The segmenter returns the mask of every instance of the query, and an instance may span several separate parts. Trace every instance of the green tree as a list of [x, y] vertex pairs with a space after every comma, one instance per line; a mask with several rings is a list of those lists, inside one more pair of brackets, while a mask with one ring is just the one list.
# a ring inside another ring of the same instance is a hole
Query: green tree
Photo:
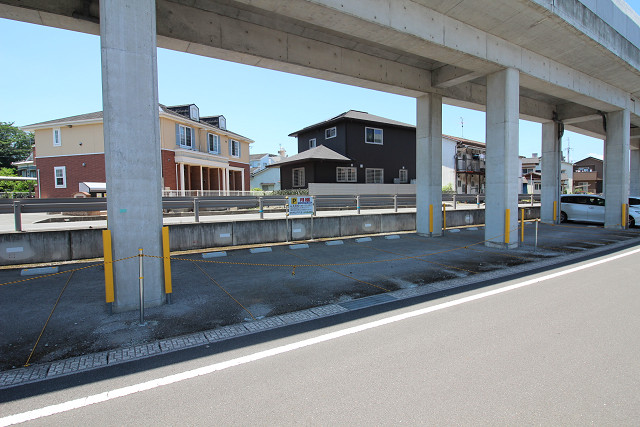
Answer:
[[[35, 181], [18, 181], [0, 180], [0, 192], [33, 192], [35, 184]], [[9, 177], [14, 176], [18, 176], [16, 171], [14, 168], [6, 167], [0, 167], [0, 176], [5, 176]]]
[[31, 133], [25, 132], [13, 125], [13, 122], [0, 122], [0, 167], [11, 167], [11, 163], [14, 162], [24, 160], [30, 155], [34, 141], [34, 135]]

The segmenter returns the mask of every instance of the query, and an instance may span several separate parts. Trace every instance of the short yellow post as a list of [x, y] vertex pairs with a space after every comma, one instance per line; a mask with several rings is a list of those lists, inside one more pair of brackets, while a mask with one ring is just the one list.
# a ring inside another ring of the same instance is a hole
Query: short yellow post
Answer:
[[114, 290], [113, 267], [113, 263], [112, 246], [111, 235], [110, 230], [102, 230], [103, 244], [104, 262], [105, 284], [105, 298], [107, 304], [114, 302]]
[[524, 229], [525, 221], [524, 223], [525, 217], [525, 210], [523, 209], [521, 209], [521, 237], [520, 241], [523, 242], [524, 242]]
[[626, 228], [627, 226], [627, 204], [622, 203], [622, 218], [621, 225], [622, 223], [622, 228]]
[[557, 219], [557, 201], [554, 201], [553, 204], [553, 222], [555, 223]]
[[446, 204], [443, 203], [442, 205], [443, 219], [443, 230], [446, 230], [447, 226], [446, 219]]
[[430, 234], [433, 233], [433, 206], [431, 203], [429, 206], [429, 232]]
[[505, 214], [505, 243], [508, 245], [510, 241], [510, 209], [506, 209]]
[[170, 255], [170, 246], [169, 231], [169, 227], [165, 226], [162, 229], [163, 251], [164, 276], [165, 288], [165, 292], [167, 296], [167, 303], [171, 304], [172, 284], [171, 272]]

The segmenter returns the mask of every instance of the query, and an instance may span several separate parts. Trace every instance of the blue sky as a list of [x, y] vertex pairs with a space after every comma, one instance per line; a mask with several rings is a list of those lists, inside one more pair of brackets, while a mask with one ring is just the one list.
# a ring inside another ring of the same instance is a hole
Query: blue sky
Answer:
[[[222, 114], [226, 117], [228, 129], [253, 139], [251, 153], [276, 152], [281, 144], [290, 155], [297, 152], [296, 140], [286, 135], [307, 126], [353, 109], [412, 124], [416, 122], [415, 99], [407, 97], [380, 92], [172, 51], [158, 49], [159, 101], [167, 105], [194, 103], [200, 108], [200, 115]], [[102, 110], [100, 47], [99, 37], [4, 19], [0, 19], [0, 121], [14, 122], [19, 126], [53, 119]], [[443, 133], [481, 141], [485, 140], [485, 113], [444, 105], [443, 110]], [[568, 132], [563, 140], [565, 157], [567, 144], [571, 146], [570, 160], [575, 161], [591, 155], [602, 157], [603, 141]], [[540, 151], [541, 125], [520, 120], [520, 154], [527, 156]], [[640, 10], [640, 0], [628, 1], [635, 11]]]

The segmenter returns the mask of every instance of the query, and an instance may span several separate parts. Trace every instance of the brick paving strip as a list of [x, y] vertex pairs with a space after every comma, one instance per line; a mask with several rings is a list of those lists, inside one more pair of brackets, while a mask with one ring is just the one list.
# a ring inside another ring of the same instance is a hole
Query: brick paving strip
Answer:
[[[234, 325], [230, 325], [215, 329], [162, 340], [153, 343], [149, 343], [92, 354], [0, 372], [0, 390], [57, 377], [145, 358], [218, 342], [240, 336], [300, 323], [351, 311], [337, 304], [326, 305]], [[397, 290], [386, 294], [392, 296], [396, 301], [453, 289], [511, 274], [542, 268], [584, 257], [584, 252], [557, 257], [552, 257], [503, 270], [496, 270], [475, 275], [438, 282], [414, 288]], [[590, 255], [628, 245], [628, 239], [621, 239], [623, 241], [587, 250]]]

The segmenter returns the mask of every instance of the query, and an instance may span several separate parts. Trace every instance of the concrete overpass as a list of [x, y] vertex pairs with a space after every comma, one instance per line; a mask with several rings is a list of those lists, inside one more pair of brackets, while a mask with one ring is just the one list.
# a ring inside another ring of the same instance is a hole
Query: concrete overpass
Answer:
[[[505, 242], [505, 230], [517, 228], [518, 118], [543, 123], [542, 220], [551, 221], [559, 194], [561, 139], [563, 128], [605, 139], [606, 228], [622, 227], [622, 214], [629, 190], [640, 195], [640, 101], [640, 28], [637, 17], [621, 0], [287, 0], [142, 0], [138, 1], [112, 0], [0, 0], [0, 17], [101, 35], [107, 178], [110, 183], [109, 227], [114, 235], [114, 257], [131, 256], [140, 244], [151, 254], [160, 254], [160, 210], [158, 122], [157, 99], [156, 46], [415, 97], [417, 101], [418, 183], [418, 232], [428, 232], [429, 205], [433, 205], [434, 235], [440, 235], [441, 175], [440, 171], [442, 103], [487, 111], [487, 244], [509, 248], [517, 245], [516, 232]], [[137, 266], [133, 263], [116, 269], [116, 310], [136, 307]], [[146, 293], [148, 305], [162, 303], [162, 267], [159, 261], [145, 268], [148, 282], [159, 284]], [[139, 141], [138, 150], [130, 150], [130, 140]], [[140, 164], [152, 165], [141, 171]]]

